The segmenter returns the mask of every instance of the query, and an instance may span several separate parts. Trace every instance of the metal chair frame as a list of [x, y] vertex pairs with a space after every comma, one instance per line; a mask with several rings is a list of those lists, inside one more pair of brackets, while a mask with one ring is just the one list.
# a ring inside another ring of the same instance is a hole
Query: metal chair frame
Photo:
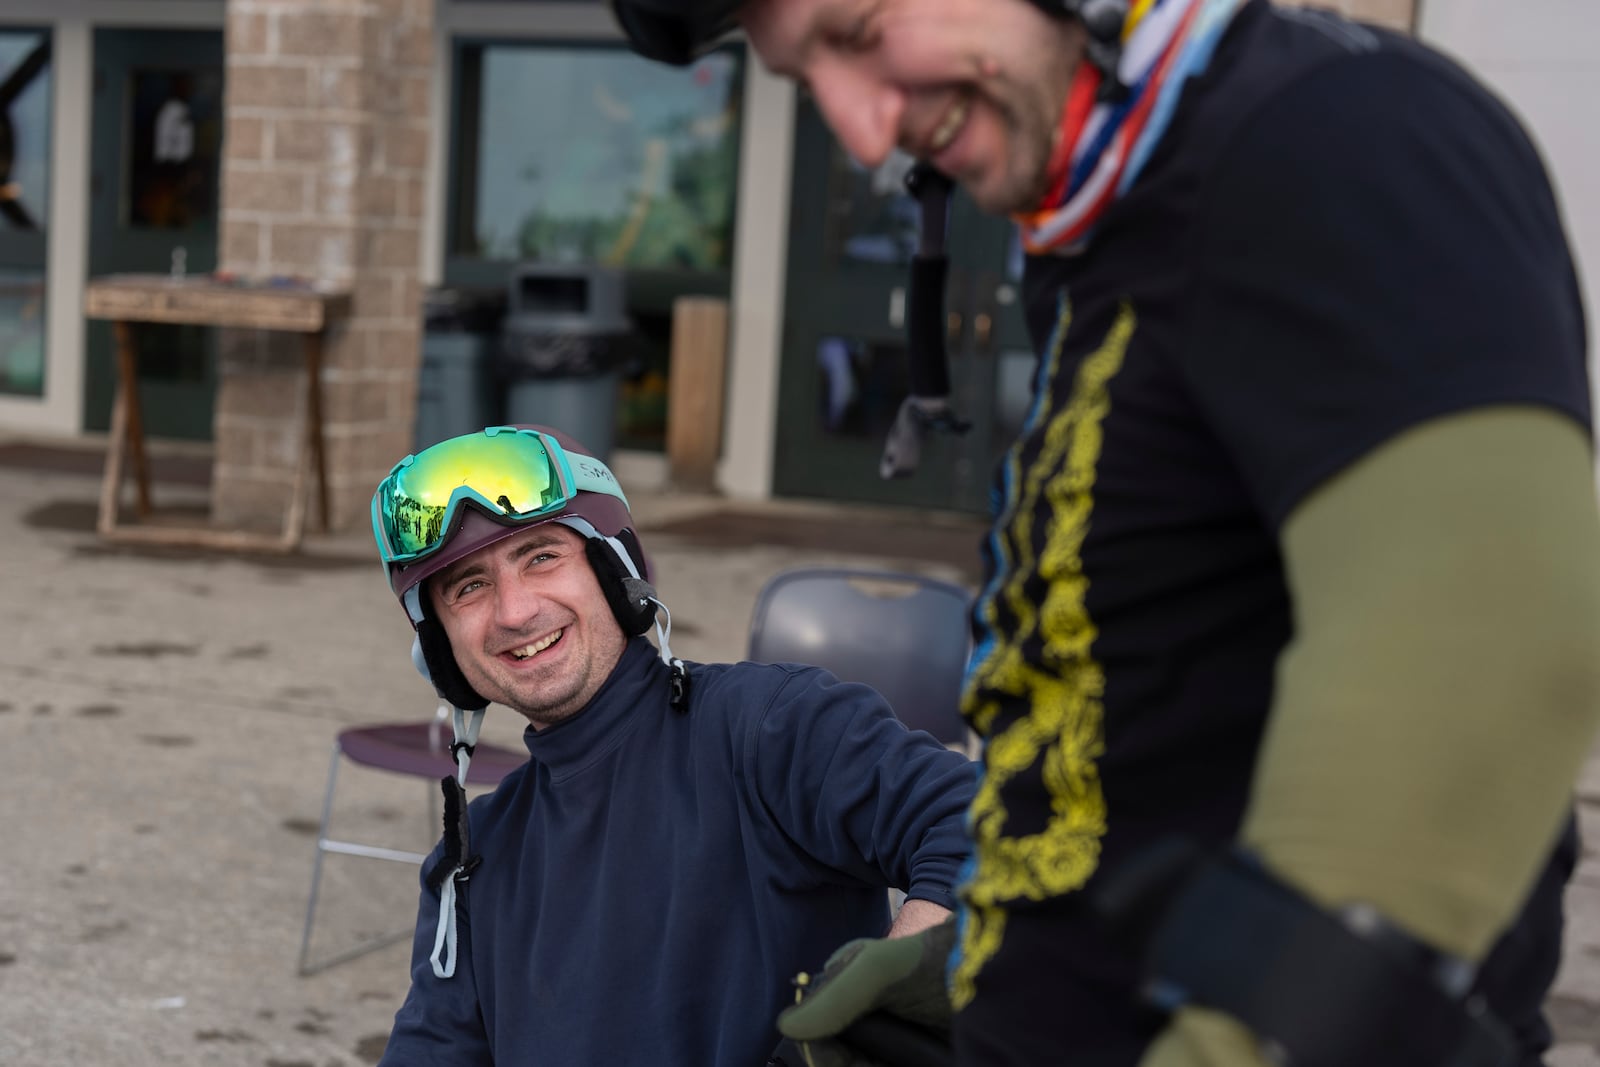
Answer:
[[[344, 760], [374, 769], [428, 779], [429, 823], [437, 828], [442, 820], [437, 780], [455, 773], [455, 766], [449, 750], [452, 739], [448, 707], [441, 705], [433, 720], [373, 724], [340, 730], [333, 744], [316, 845], [311, 883], [298, 958], [298, 974], [310, 976], [414, 936], [412, 927], [370, 939], [313, 964], [309, 958], [324, 861], [329, 853], [420, 866], [427, 854], [332, 838], [330, 832], [339, 768]], [[480, 742], [475, 749], [467, 778], [468, 786], [494, 786], [528, 756]]]

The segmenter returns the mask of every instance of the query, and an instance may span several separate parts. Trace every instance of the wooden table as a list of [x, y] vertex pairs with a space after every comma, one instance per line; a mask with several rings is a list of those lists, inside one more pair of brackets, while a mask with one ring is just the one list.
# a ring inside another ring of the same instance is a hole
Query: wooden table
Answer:
[[[118, 374], [96, 529], [108, 540], [249, 550], [292, 551], [299, 545], [303, 531], [307, 479], [315, 472], [320, 529], [327, 530], [328, 510], [320, 378], [323, 339], [329, 323], [349, 310], [348, 291], [225, 282], [208, 277], [174, 278], [163, 275], [112, 275], [90, 280], [85, 295], [86, 317], [111, 320], [115, 336]], [[300, 447], [292, 496], [281, 534], [150, 522], [153, 517], [139, 393], [134, 327], [139, 323], [160, 323], [292, 332], [304, 335], [305, 399], [298, 430]], [[143, 525], [118, 522], [125, 456], [132, 468], [137, 492], [136, 508]]]

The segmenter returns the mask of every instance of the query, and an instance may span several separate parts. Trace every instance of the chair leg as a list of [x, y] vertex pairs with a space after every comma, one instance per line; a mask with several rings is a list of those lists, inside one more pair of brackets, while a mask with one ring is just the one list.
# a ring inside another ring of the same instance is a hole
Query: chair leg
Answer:
[[310, 973], [307, 962], [309, 946], [312, 932], [325, 851], [324, 844], [327, 838], [339, 762], [342, 752], [336, 740], [332, 747], [328, 777], [317, 837], [312, 877], [298, 961], [298, 972], [303, 976]]
[[313, 965], [308, 958], [325, 854], [332, 853], [399, 862], [419, 866], [427, 860], [425, 854], [330, 839], [329, 832], [338, 771], [343, 752], [336, 740], [333, 747], [326, 790], [317, 839], [312, 878], [298, 962], [298, 973], [302, 976], [309, 976], [412, 937], [415, 928], [409, 928], [370, 940]]

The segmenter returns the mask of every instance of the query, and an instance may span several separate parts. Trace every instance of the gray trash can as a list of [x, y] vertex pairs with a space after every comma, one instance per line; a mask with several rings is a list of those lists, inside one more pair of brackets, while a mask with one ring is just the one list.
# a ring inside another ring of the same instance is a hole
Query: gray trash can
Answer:
[[431, 289], [424, 297], [424, 323], [413, 448], [418, 451], [447, 438], [476, 431], [500, 421], [493, 398], [490, 359], [504, 313], [504, 294], [499, 291], [477, 292], [454, 288]]
[[513, 270], [507, 293], [507, 312], [496, 357], [497, 377], [504, 387], [505, 421], [514, 424], [536, 423], [560, 429], [580, 441], [601, 459], [609, 459], [615, 442], [621, 371], [631, 347], [632, 324], [624, 310], [624, 283], [620, 271], [599, 265], [520, 264]]

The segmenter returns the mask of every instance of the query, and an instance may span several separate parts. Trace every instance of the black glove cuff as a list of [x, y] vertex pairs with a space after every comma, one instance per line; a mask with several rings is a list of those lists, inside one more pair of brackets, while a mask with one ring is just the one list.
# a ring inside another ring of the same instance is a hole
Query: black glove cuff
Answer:
[[1505, 1027], [1476, 999], [1465, 999], [1474, 968], [1419, 941], [1367, 906], [1325, 911], [1266, 870], [1254, 856], [1237, 849], [1220, 857], [1168, 866], [1169, 881], [1158, 908], [1153, 908], [1149, 871], [1140, 877], [1135, 912], [1146, 921], [1146, 997], [1169, 1012], [1188, 1004], [1218, 1010], [1242, 1022], [1261, 1039], [1268, 1059], [1301, 1067], [1411, 1067], [1423, 1063], [1451, 1067], [1507, 1067], [1515, 1062], [1514, 1046]]

